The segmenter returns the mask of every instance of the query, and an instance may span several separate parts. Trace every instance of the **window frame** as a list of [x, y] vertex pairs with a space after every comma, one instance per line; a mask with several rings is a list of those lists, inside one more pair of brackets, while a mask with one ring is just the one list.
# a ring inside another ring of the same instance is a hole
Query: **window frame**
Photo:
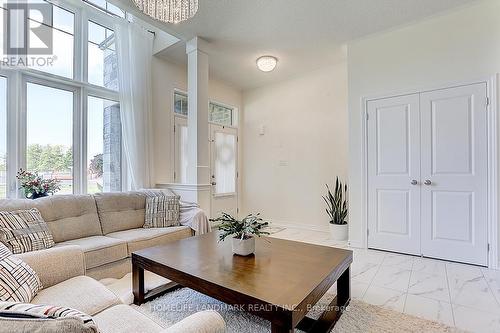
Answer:
[[[16, 178], [17, 172], [20, 168], [26, 169], [27, 133], [27, 84], [30, 83], [73, 92], [73, 122], [72, 126], [73, 134], [73, 194], [87, 194], [87, 188], [87, 100], [89, 96], [120, 102], [119, 92], [100, 86], [88, 83], [88, 21], [92, 21], [114, 31], [117, 24], [124, 21], [124, 18], [104, 13], [97, 8], [83, 1], [69, 0], [49, 2], [53, 5], [74, 13], [74, 41], [73, 78], [65, 77], [30, 68], [0, 68], [0, 75], [7, 78], [7, 190], [7, 198], [14, 198], [23, 197]], [[126, 189], [128, 172], [124, 157], [121, 161], [121, 187]], [[124, 156], [123, 141], [120, 153]]]

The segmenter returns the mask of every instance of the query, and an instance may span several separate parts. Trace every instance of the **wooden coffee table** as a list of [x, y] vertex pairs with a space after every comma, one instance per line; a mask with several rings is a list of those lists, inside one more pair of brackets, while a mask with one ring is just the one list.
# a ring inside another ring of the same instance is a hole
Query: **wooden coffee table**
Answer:
[[[273, 332], [293, 332], [295, 328], [310, 332], [327, 332], [333, 327], [350, 300], [350, 265], [353, 259], [352, 251], [267, 237], [256, 239], [256, 254], [248, 257], [232, 255], [230, 239], [221, 243], [217, 242], [218, 236], [217, 231], [200, 236], [192, 237], [160, 246], [132, 252], [134, 303], [138, 305], [179, 285], [187, 287], [270, 321]], [[317, 321], [305, 316], [309, 311], [336, 281], [338, 294]], [[151, 271], [174, 282], [147, 294], [144, 293], [144, 270]]]

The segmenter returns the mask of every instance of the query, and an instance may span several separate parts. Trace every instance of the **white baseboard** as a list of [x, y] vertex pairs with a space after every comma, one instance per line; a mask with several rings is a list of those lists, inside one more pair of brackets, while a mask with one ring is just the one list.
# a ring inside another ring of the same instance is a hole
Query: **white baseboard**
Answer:
[[359, 248], [364, 249], [365, 247], [362, 241], [348, 240], [348, 245], [351, 247], [355, 248]]
[[328, 224], [327, 224], [323, 227], [324, 226], [312, 225], [308, 225], [296, 223], [280, 220], [271, 220], [273, 219], [269, 220], [271, 226], [281, 227], [285, 228], [289, 228], [307, 230], [311, 231], [328, 232]]

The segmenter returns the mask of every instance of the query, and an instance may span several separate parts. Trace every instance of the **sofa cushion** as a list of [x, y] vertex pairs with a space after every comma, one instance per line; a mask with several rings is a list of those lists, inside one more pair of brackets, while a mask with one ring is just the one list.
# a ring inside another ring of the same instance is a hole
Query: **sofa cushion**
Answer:
[[98, 235], [102, 235], [102, 232], [94, 198], [90, 195], [57, 195], [34, 200], [22, 199], [6, 199], [0, 200], [0, 211], [11, 211], [34, 208], [37, 208], [46, 222], [52, 234], [53, 239], [56, 243], [79, 238]]
[[107, 236], [123, 240], [127, 242], [128, 250], [128, 255], [135, 251], [154, 246], [165, 244], [169, 242], [186, 238], [191, 236], [191, 228], [184, 226], [180, 226], [178, 227], [156, 228], [147, 228], [149, 229], [140, 228], [110, 233]]
[[53, 286], [39, 291], [38, 295], [33, 299], [31, 303], [36, 304], [54, 304], [75, 309], [93, 316], [101, 311], [114, 305], [121, 304], [120, 300], [108, 289], [103, 285], [90, 277], [84, 276], [77, 276]]
[[0, 211], [0, 239], [9, 249], [14, 254], [16, 254], [44, 249], [54, 246], [54, 241], [46, 223], [43, 219], [38, 209], [33, 208], [26, 210], [20, 210], [8, 212], [6, 211]]
[[78, 246], [72, 245], [74, 246], [64, 246], [58, 247], [56, 246], [49, 249], [24, 253], [15, 255], [32, 267], [39, 277], [44, 288], [48, 288], [61, 282], [80, 275], [85, 275], [84, 254], [81, 248]]
[[26, 263], [20, 259], [12, 255], [10, 251], [4, 244], [0, 243], [0, 301], [30, 302], [42, 286], [39, 278], [35, 271]]
[[145, 220], [145, 205], [146, 199], [144, 193], [138, 192], [127, 192], [123, 193], [98, 193], [94, 195], [100, 220], [102, 226], [102, 230], [104, 235], [114, 232], [143, 227]]
[[[6, 302], [0, 302], [0, 320], [5, 318], [5, 323], [9, 329], [4, 331], [13, 332], [67, 332], [90, 333], [97, 333], [98, 330], [91, 316], [77, 310], [65, 307], [50, 305], [38, 305], [26, 303]], [[2, 325], [4, 330], [6, 327]]]
[[103, 311], [94, 317], [94, 320], [99, 328], [101, 333], [113, 333], [136, 332], [143, 332], [154, 333], [162, 331], [162, 327], [150, 318], [130, 306], [122, 304], [123, 305], [117, 305]]
[[84, 252], [85, 256], [85, 264], [87, 269], [94, 268], [109, 263], [123, 259], [127, 257], [127, 245], [125, 241], [105, 236], [92, 236], [58, 243], [57, 246], [74, 245], [80, 246]]

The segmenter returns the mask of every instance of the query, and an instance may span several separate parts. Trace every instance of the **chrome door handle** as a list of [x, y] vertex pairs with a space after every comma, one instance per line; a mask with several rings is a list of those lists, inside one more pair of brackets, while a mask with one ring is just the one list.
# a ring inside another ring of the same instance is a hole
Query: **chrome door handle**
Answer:
[[411, 185], [418, 185], [418, 181], [416, 180], [412, 180], [411, 183]]
[[424, 181], [424, 184], [430, 186], [428, 185], [432, 185], [432, 184], [431, 180], [428, 180], [428, 179]]

